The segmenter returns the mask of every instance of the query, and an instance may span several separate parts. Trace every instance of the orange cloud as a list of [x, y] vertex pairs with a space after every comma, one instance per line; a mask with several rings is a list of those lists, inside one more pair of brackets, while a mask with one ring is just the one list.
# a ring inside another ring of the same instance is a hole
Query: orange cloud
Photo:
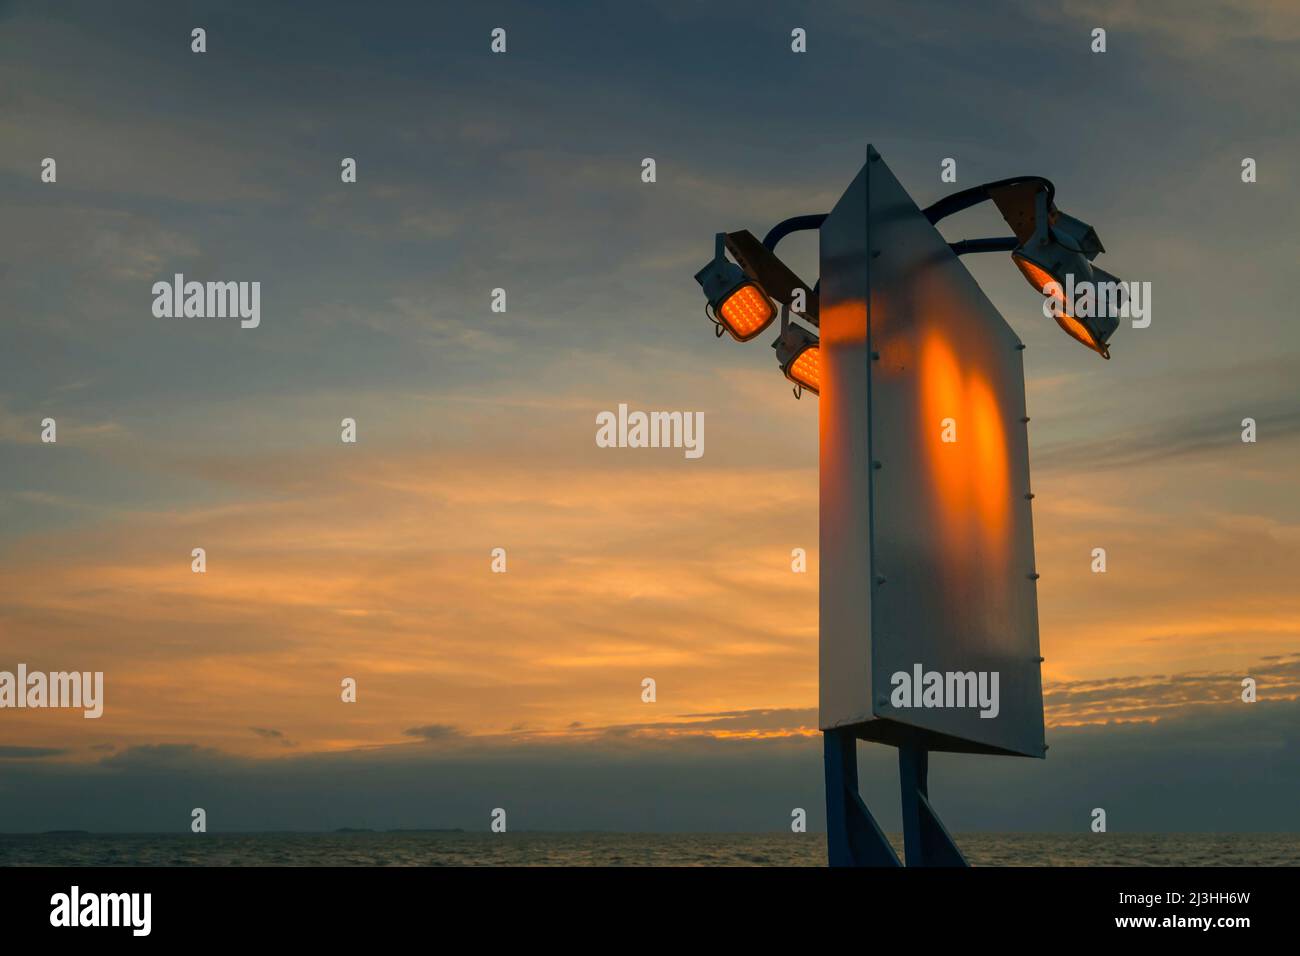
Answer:
[[[728, 430], [712, 426], [710, 453], [698, 463], [655, 451], [635, 460], [593, 446], [595, 401], [563, 396], [548, 402], [559, 424], [542, 435], [497, 434], [492, 403], [460, 402], [469, 437], [441, 448], [373, 437], [357, 448], [256, 453], [230, 448], [199, 454], [142, 450], [138, 463], [173, 481], [222, 489], [187, 504], [147, 510], [78, 510], [67, 528], [10, 539], [0, 561], [0, 623], [6, 660], [46, 669], [105, 670], [107, 713], [96, 722], [58, 711], [4, 713], [4, 744], [57, 748], [87, 759], [93, 746], [190, 743], [253, 756], [412, 744], [411, 727], [455, 726], [458, 744], [523, 733], [560, 739], [624, 728], [637, 735], [796, 736], [814, 732], [817, 671], [816, 471], [807, 454], [727, 444]], [[1035, 478], [1040, 611], [1050, 723], [1153, 718], [1177, 702], [1154, 689], [1155, 677], [1187, 671], [1245, 675], [1264, 655], [1295, 651], [1300, 608], [1293, 584], [1300, 562], [1300, 533], [1289, 515], [1204, 507], [1204, 497], [1182, 487], [1188, 468], [1154, 462], [1104, 470], [1045, 468]], [[736, 375], [733, 404], [714, 410], [760, 435], [768, 414], [749, 375]], [[762, 711], [802, 715], [773, 727], [751, 718], [707, 728], [676, 715]], [[1087, 703], [1058, 689], [1135, 674], [1130, 693]], [[814, 435], [813, 408], [780, 395], [780, 410]], [[1241, 479], [1240, 474], [1195, 458], [1203, 483]], [[1090, 549], [1108, 548], [1108, 574], [1089, 573]], [[208, 573], [190, 573], [190, 549], [207, 549]], [[358, 680], [358, 703], [339, 701], [342, 678]], [[790, 571], [794, 546], [809, 551], [808, 573]], [[490, 551], [506, 548], [509, 572], [491, 573]], [[657, 680], [657, 703], [640, 701], [645, 676]]]

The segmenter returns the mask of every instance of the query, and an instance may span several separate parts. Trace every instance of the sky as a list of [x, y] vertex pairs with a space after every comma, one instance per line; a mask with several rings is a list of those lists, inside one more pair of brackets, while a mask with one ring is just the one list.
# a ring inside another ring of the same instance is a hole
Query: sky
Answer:
[[[964, 259], [1025, 349], [1048, 760], [936, 756], [931, 790], [951, 829], [1084, 829], [1092, 806], [1109, 806], [1112, 829], [1295, 830], [1300, 683], [1300, 420], [1295, 275], [1300, 13], [1291, 3], [1236, 0], [1210, 12], [1179, 3], [895, 3], [421, 4], [94, 4], [0, 4], [0, 669], [104, 671], [105, 716], [62, 710], [0, 710], [0, 829], [180, 830], [205, 805], [212, 829], [486, 825], [500, 805], [524, 828], [782, 830], [797, 805], [822, 822], [817, 696], [817, 399], [795, 401], [765, 347], [714, 339], [693, 274], [712, 256], [713, 235], [830, 209], [874, 145], [921, 206], [957, 188], [1015, 175], [1050, 176], [1059, 207], [1097, 227], [1108, 272], [1153, 284], [1151, 327], [1118, 329], [1107, 363], [1062, 335], [1004, 254]], [[154, 317], [152, 284], [172, 277], [261, 282], [261, 323]], [[703, 411], [706, 450], [597, 448], [595, 415], [619, 407]], [[949, 240], [1007, 232], [993, 209], [974, 209], [942, 224]], [[863, 746], [864, 788], [889, 805], [890, 751]], [[817, 240], [808, 233], [785, 241], [780, 252], [805, 279], [816, 274]], [[1259, 703], [1238, 700], [1243, 676], [1259, 681]], [[507, 29], [507, 53], [489, 52], [492, 28]], [[791, 549], [808, 550], [808, 573], [791, 572]], [[193, 27], [207, 29], [207, 53], [190, 52]], [[1108, 573], [1090, 572], [1094, 547], [1107, 549]], [[807, 30], [807, 53], [790, 52], [792, 28]], [[340, 182], [342, 158], [356, 158], [357, 182]], [[357, 443], [340, 442], [342, 418], [357, 421]], [[1241, 442], [1242, 418], [1257, 420], [1258, 442]], [[357, 703], [339, 700], [343, 677], [357, 681]], [[491, 572], [492, 549], [506, 549], [508, 573]], [[1256, 159], [1258, 182], [1242, 183], [1242, 158]], [[206, 549], [207, 573], [190, 572], [194, 547]], [[947, 157], [957, 160], [957, 185], [939, 181]], [[43, 418], [57, 420], [57, 443], [41, 442]], [[43, 158], [57, 159], [57, 182], [41, 182]], [[492, 289], [507, 290], [507, 312], [490, 311]], [[1090, 52], [1096, 27], [1107, 30], [1107, 52]]]

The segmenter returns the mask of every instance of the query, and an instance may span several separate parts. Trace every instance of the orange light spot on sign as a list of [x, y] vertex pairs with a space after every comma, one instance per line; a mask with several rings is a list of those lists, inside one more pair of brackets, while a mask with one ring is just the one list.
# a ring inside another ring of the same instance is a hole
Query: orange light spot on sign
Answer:
[[962, 446], [959, 442], [942, 442], [940, 428], [943, 421], [950, 418], [957, 422], [959, 440], [962, 419], [963, 389], [961, 368], [946, 339], [932, 332], [922, 344], [920, 369], [921, 406], [922, 410], [921, 435], [930, 459], [932, 480], [950, 518], [959, 516], [965, 505], [965, 464], [962, 460]]
[[1000, 410], [995, 393], [984, 376], [976, 371], [969, 379], [967, 391], [971, 427], [966, 436], [970, 441], [972, 480], [976, 509], [986, 542], [1000, 547], [1010, 532], [1009, 507], [1011, 494], [1007, 443]]
[[[918, 425], [929, 465], [929, 478], [942, 506], [942, 518], [948, 539], [956, 550], [977, 542], [986, 558], [1006, 553], [1011, 526], [1010, 464], [1003, 410], [985, 373], [974, 367], [966, 370], [944, 335], [932, 329], [922, 342], [919, 369], [921, 420]], [[943, 422], [951, 418], [956, 441], [943, 441]], [[968, 365], [976, 361], [976, 356], [966, 356]]]

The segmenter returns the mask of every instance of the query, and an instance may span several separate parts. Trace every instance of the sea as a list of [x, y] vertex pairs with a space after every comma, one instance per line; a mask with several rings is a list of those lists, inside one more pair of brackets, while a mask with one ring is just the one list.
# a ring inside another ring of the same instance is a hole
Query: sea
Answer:
[[[824, 867], [826, 858], [824, 834], [546, 832], [350, 831], [327, 833], [94, 834], [90, 833], [0, 834], [0, 866], [404, 866], [713, 867]], [[968, 833], [955, 835], [955, 840], [973, 866], [1300, 866], [1300, 834], [1091, 834]], [[901, 857], [901, 834], [889, 835]]]

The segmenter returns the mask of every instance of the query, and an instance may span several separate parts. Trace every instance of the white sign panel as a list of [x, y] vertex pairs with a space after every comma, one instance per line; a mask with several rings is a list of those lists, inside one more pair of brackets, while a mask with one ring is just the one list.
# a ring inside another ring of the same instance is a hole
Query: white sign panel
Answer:
[[823, 383], [819, 400], [821, 454], [821, 720], [822, 729], [858, 725], [861, 738], [936, 750], [1044, 755], [1044, 737], [1023, 368], [1019, 340], [877, 154], [869, 150], [869, 161], [821, 228], [820, 330]]

